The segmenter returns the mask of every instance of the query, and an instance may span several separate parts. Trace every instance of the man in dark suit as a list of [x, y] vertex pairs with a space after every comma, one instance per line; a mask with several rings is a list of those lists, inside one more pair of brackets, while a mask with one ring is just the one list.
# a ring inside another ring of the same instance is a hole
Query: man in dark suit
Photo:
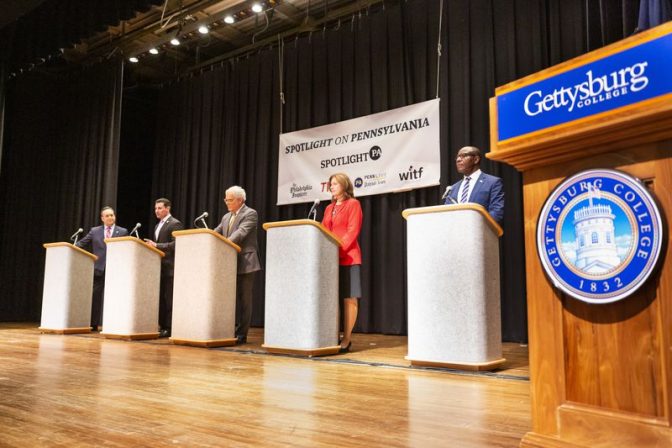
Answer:
[[482, 205], [496, 222], [501, 225], [502, 224], [504, 209], [504, 198], [503, 183], [501, 178], [484, 173], [480, 170], [481, 154], [480, 150], [476, 147], [470, 146], [465, 146], [459, 150], [456, 160], [457, 171], [463, 175], [463, 179], [455, 183], [445, 201], [445, 204], [470, 202]]
[[160, 198], [155, 201], [155, 213], [156, 217], [159, 221], [155, 227], [154, 234], [154, 240], [144, 240], [149, 244], [166, 253], [161, 262], [160, 300], [159, 307], [159, 315], [160, 337], [169, 337], [171, 333], [172, 321], [173, 287], [175, 239], [171, 234], [175, 231], [182, 230], [184, 227], [182, 223], [171, 215], [171, 201], [165, 198]]
[[77, 246], [85, 249], [91, 252], [98, 257], [94, 265], [94, 276], [91, 315], [91, 326], [93, 331], [97, 331], [99, 326], [102, 325], [106, 258], [106, 243], [103, 241], [107, 238], [121, 237], [129, 235], [127, 229], [116, 225], [116, 218], [114, 210], [111, 207], [107, 206], [100, 211], [100, 218], [103, 225], [91, 228], [87, 235], [78, 242]]
[[237, 262], [236, 318], [236, 325], [235, 334], [239, 344], [246, 343], [251, 319], [254, 278], [257, 271], [261, 270], [261, 266], [258, 252], [257, 233], [258, 215], [256, 211], [245, 204], [246, 198], [246, 193], [244, 189], [238, 186], [233, 186], [226, 190], [224, 199], [229, 213], [224, 215], [221, 222], [214, 230], [226, 237], [231, 241], [241, 247], [241, 251], [238, 255]]

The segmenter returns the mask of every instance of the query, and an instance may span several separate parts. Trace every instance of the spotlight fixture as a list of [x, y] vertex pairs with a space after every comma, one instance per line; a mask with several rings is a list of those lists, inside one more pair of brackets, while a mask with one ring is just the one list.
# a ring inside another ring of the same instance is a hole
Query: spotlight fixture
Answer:
[[171, 39], [170, 42], [173, 46], [177, 46], [180, 45], [180, 40], [176, 37], [175, 37]]
[[131, 63], [137, 63], [139, 61], [137, 57], [133, 56], [128, 58]]
[[228, 24], [233, 24], [235, 21], [234, 17], [232, 15], [228, 15], [224, 18], [224, 22]]
[[156, 55], [160, 52], [155, 48], [151, 48], [150, 50], [149, 48], [149, 53], [153, 55]]
[[256, 13], [259, 13], [263, 11], [262, 5], [258, 3], [254, 3], [252, 6], [252, 11]]
[[202, 25], [198, 28], [198, 30], [200, 34], [208, 34], [209, 32], [208, 26]]

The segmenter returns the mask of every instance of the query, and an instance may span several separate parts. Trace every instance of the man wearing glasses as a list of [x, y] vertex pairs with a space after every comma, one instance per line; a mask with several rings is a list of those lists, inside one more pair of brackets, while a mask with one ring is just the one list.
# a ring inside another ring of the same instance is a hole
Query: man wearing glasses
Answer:
[[242, 248], [237, 261], [236, 315], [236, 325], [235, 332], [238, 344], [246, 343], [252, 314], [252, 305], [254, 278], [256, 272], [261, 270], [261, 266], [258, 253], [257, 232], [258, 215], [255, 210], [245, 205], [246, 193], [244, 189], [238, 186], [233, 186], [225, 191], [225, 201], [228, 211], [223, 217], [221, 222], [214, 230]]
[[502, 225], [504, 206], [504, 198], [503, 183], [501, 178], [484, 173], [480, 170], [481, 152], [476, 146], [465, 146], [459, 150], [456, 160], [457, 171], [463, 175], [463, 179], [452, 185], [449, 195], [446, 197], [445, 204], [466, 203], [477, 203], [483, 206], [498, 224]]

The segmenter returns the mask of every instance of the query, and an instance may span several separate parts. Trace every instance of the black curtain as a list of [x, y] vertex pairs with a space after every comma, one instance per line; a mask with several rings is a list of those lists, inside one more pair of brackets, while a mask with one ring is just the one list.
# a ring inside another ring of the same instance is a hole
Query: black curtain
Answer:
[[80, 72], [57, 76], [34, 72], [7, 83], [6, 117], [2, 167], [0, 178], [0, 260], [0, 320], [39, 320], [40, 316], [44, 259], [43, 242], [65, 241], [79, 226], [86, 228], [99, 223], [99, 210], [104, 205], [116, 205], [122, 77], [122, 61], [113, 61]]
[[[495, 87], [623, 38], [636, 29], [638, 1], [589, 2], [574, 0], [520, 1], [473, 0], [445, 0], [441, 16], [437, 0], [385, 2], [384, 7], [349, 17], [326, 29], [285, 42], [283, 49], [283, 132], [313, 127], [435, 98], [438, 28], [442, 18], [440, 73], [442, 186], [401, 193], [360, 198], [365, 216], [361, 239], [363, 254], [363, 296], [356, 331], [401, 334], [406, 333], [405, 225], [400, 212], [406, 208], [437, 204], [444, 186], [459, 179], [453, 162], [458, 149], [468, 143], [489, 151], [488, 99], [493, 96]], [[225, 188], [236, 183], [248, 190], [248, 204], [259, 212], [261, 222], [305, 217], [309, 205], [276, 207], [278, 137], [280, 116], [279, 51], [276, 45], [165, 87], [160, 93], [152, 195], [172, 198], [174, 214], [188, 223], [203, 210], [211, 211], [211, 226], [225, 211], [222, 199]], [[485, 160], [482, 169], [505, 179], [506, 209], [502, 242], [502, 313], [504, 341], [527, 340], [521, 177], [513, 168]], [[253, 325], [263, 325], [263, 282], [259, 282], [255, 294]], [[263, 259], [266, 241], [262, 233], [260, 240]]]

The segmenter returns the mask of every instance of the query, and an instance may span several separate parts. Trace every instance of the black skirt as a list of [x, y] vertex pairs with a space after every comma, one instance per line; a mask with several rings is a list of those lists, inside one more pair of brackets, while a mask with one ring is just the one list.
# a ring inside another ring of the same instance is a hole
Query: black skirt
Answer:
[[339, 298], [343, 299], [352, 297], [359, 298], [361, 297], [361, 278], [360, 265], [341, 265], [339, 268]]

